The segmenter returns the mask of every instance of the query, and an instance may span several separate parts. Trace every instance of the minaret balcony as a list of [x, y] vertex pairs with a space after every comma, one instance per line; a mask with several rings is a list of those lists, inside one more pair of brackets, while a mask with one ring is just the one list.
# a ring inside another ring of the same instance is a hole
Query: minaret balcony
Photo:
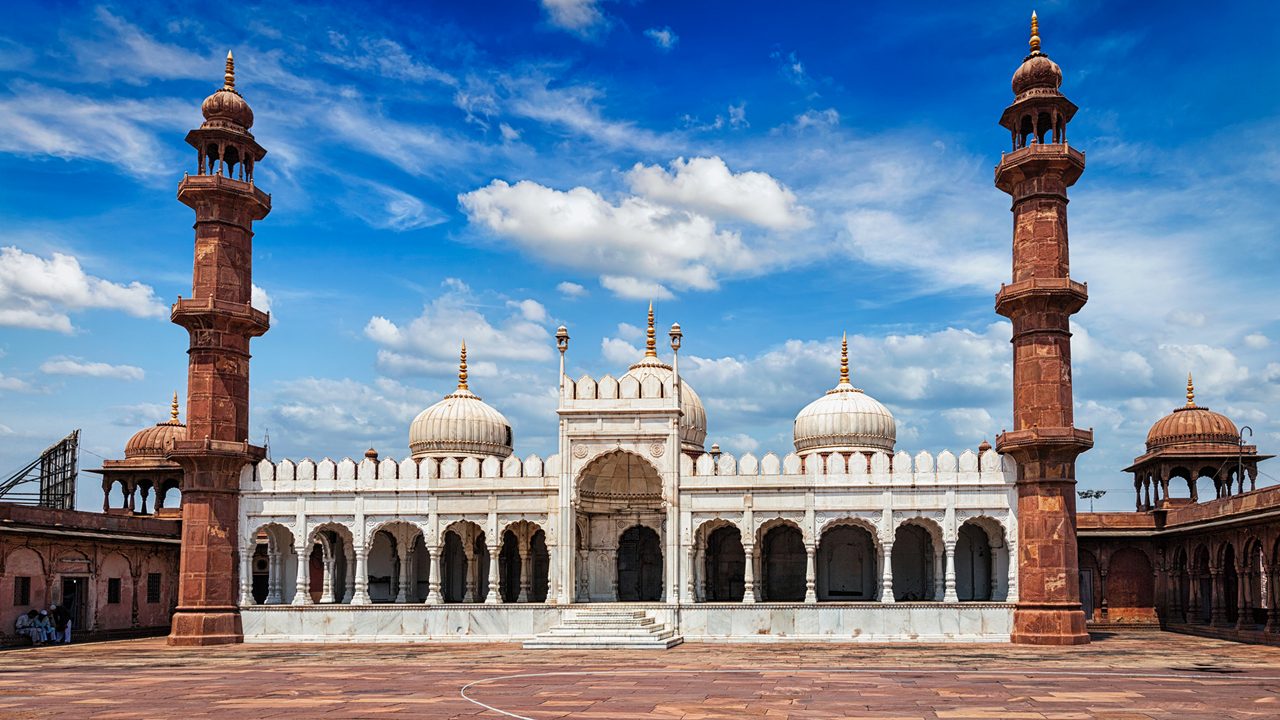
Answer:
[[995, 185], [1005, 192], [1012, 194], [1016, 185], [1027, 178], [1037, 176], [1048, 170], [1055, 169], [1062, 173], [1064, 184], [1068, 187], [1076, 181], [1083, 172], [1085, 165], [1085, 153], [1065, 143], [1032, 143], [1022, 148], [1002, 154], [1000, 163], [995, 167]]
[[235, 179], [221, 174], [209, 174], [191, 175], [187, 174], [180, 182], [178, 189], [178, 200], [191, 207], [196, 196], [212, 193], [224, 193], [230, 196], [249, 197], [256, 201], [263, 209], [261, 216], [255, 219], [263, 219], [271, 207], [271, 195], [258, 188], [254, 183]]
[[1011, 317], [1018, 307], [1032, 301], [1052, 300], [1057, 302], [1062, 312], [1073, 314], [1081, 309], [1088, 300], [1087, 283], [1078, 282], [1068, 278], [1046, 277], [1036, 277], [1010, 284], [1003, 284], [995, 299], [997, 313], [1006, 317]]
[[1002, 454], [1012, 454], [1016, 460], [1020, 454], [1042, 453], [1046, 451], [1055, 452], [1068, 456], [1072, 459], [1094, 446], [1094, 434], [1092, 429], [1087, 430], [1071, 427], [1037, 427], [1020, 430], [999, 433], [996, 438], [996, 451]]
[[270, 315], [247, 304], [209, 298], [180, 299], [171, 306], [171, 321], [189, 330], [217, 328], [236, 331], [250, 337], [257, 337], [266, 333], [270, 326]]

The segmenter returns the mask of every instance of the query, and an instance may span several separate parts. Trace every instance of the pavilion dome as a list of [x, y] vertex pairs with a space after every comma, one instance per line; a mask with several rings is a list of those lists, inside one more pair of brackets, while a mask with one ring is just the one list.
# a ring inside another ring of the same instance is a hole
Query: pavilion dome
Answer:
[[140, 430], [126, 442], [124, 450], [125, 459], [164, 459], [168, 450], [175, 441], [185, 440], [187, 436], [187, 427], [178, 420], [178, 400], [175, 392], [172, 402], [170, 419]]
[[225, 84], [204, 100], [201, 110], [207, 125], [219, 125], [229, 123], [246, 130], [252, 127], [254, 115], [248, 104], [235, 88], [234, 65], [232, 54], [228, 52], [226, 67]]
[[1186, 405], [1157, 420], [1148, 433], [1146, 444], [1148, 452], [1163, 448], [1190, 446], [1219, 446], [1231, 450], [1237, 450], [1240, 438], [1239, 431], [1234, 423], [1226, 416], [1194, 403], [1194, 385], [1189, 374], [1187, 388], [1187, 401]]
[[466, 348], [462, 346], [458, 386], [456, 390], [420, 413], [411, 424], [409, 432], [409, 445], [413, 458], [436, 457], [494, 456], [505, 458], [513, 454], [513, 440], [511, 425], [501, 413], [486, 403], [469, 389], [467, 381]]
[[1063, 77], [1060, 67], [1040, 50], [1040, 38], [1038, 32], [1038, 19], [1033, 11], [1031, 25], [1030, 53], [1014, 74], [1012, 80], [1012, 90], [1019, 98], [1033, 90], [1042, 90], [1056, 93], [1061, 85]]
[[795, 419], [793, 429], [795, 448], [797, 453], [872, 451], [893, 452], [896, 440], [896, 422], [891, 412], [882, 404], [851, 384], [848, 371], [847, 340], [842, 340], [841, 376], [838, 385], [802, 409]]

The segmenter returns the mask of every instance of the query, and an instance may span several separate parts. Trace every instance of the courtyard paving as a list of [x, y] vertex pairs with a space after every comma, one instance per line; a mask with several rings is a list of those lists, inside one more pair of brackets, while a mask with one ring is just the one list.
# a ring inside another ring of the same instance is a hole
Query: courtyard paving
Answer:
[[620, 718], [733, 719], [844, 718], [1013, 719], [1280, 718], [1280, 649], [1150, 632], [1099, 636], [1088, 647], [1048, 649], [1006, 645], [683, 645], [666, 652], [526, 651], [515, 645], [246, 645], [204, 649], [170, 648], [157, 639], [0, 651], [0, 717], [15, 720], [30, 718], [383, 718]]

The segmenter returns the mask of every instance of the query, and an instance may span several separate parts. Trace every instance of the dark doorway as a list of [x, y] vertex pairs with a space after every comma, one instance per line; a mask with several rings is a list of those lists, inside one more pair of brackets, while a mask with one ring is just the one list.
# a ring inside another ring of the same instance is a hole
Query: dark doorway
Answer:
[[731, 526], [716, 528], [708, 537], [706, 556], [706, 583], [705, 592], [707, 601], [741, 602], [744, 593], [745, 556], [739, 529]]
[[503, 603], [512, 603], [516, 602], [520, 593], [521, 574], [522, 570], [521, 559], [519, 552], [519, 542], [514, 533], [509, 530], [504, 533], [499, 559], [500, 565], [500, 598]]
[[780, 525], [768, 531], [763, 538], [763, 595], [762, 600], [772, 602], [796, 602], [803, 601], [805, 595], [806, 553], [801, 532], [792, 525]]
[[549, 550], [546, 545], [544, 531], [538, 529], [532, 537], [530, 543], [530, 560], [532, 565], [531, 578], [531, 585], [528, 597], [529, 602], [540, 603], [546, 601], [548, 591], [550, 564]]
[[87, 578], [81, 577], [69, 578], [65, 576], [62, 580], [62, 605], [70, 614], [72, 621], [72, 632], [88, 630], [87, 623]]
[[1235, 624], [1239, 618], [1238, 605], [1238, 590], [1239, 580], [1235, 565], [1236, 561], [1234, 548], [1231, 544], [1227, 544], [1223, 556], [1223, 595], [1221, 600], [1226, 621], [1231, 624]]
[[659, 536], [654, 530], [643, 526], [635, 526], [622, 533], [617, 552], [618, 600], [624, 602], [647, 601], [657, 601], [661, 599], [663, 582], [663, 561]]
[[864, 528], [841, 524], [824, 533], [819, 545], [817, 561], [817, 595], [819, 601], [874, 601], [878, 585], [876, 574], [876, 551], [872, 535]]
[[466, 592], [468, 565], [462, 543], [457, 533], [450, 531], [445, 533], [445, 542], [442, 567], [442, 588], [444, 603], [463, 603]]
[[270, 561], [267, 545], [259, 543], [255, 547], [252, 559], [252, 591], [254, 599], [257, 604], [265, 604], [270, 590]]

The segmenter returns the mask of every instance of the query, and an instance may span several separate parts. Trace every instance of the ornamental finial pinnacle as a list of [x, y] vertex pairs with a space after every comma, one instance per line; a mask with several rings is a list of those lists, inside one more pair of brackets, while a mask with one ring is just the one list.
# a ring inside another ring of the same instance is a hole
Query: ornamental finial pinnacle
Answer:
[[1186, 390], [1186, 407], [1196, 407], [1194, 400], [1195, 393], [1191, 371], [1188, 374]]
[[1039, 34], [1037, 13], [1033, 10], [1031, 17], [1031, 36], [1029, 42], [1030, 50], [1032, 54], [1038, 54], [1041, 50], [1041, 42]]
[[177, 423], [179, 414], [179, 407], [178, 394], [175, 390], [171, 404], [171, 422]]
[[841, 353], [840, 376], [840, 384], [846, 384], [850, 383], [848, 359], [848, 355], [847, 332], [842, 333]]
[[231, 51], [229, 50], [227, 55], [225, 68], [224, 83], [224, 88], [230, 90], [234, 90], [235, 86], [235, 82], [234, 59]]
[[645, 357], [657, 357], [656, 346], [656, 336], [654, 318], [653, 304], [650, 300], [648, 311], [646, 345]]
[[459, 390], [467, 390], [468, 386], [467, 353], [465, 341], [464, 339], [461, 344], [459, 370], [458, 376], [459, 380], [458, 387]]

